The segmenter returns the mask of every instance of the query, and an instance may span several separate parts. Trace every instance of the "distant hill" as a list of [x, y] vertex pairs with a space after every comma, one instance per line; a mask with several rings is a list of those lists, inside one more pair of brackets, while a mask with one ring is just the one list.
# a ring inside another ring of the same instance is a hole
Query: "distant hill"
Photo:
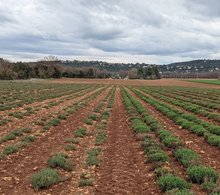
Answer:
[[149, 65], [150, 64], [141, 63], [143, 64], [135, 63], [137, 64], [129, 63], [111, 63], [100, 61], [82, 61], [76, 60], [72, 61], [66, 60], [67, 61], [62, 61], [62, 64], [76, 68], [80, 68], [84, 66], [85, 67], [96, 67], [100, 69], [106, 69], [108, 71], [113, 72], [117, 72], [121, 70], [127, 70], [127, 71], [133, 68], [134, 68], [138, 69], [140, 66], [144, 66], [144, 67]]
[[197, 73], [197, 72], [201, 73], [219, 71], [220, 69], [220, 60], [207, 60], [203, 59], [205, 60], [196, 60], [184, 62], [179, 62], [173, 63], [166, 65], [158, 66], [160, 72], [165, 73]]
[[[201, 60], [197, 60], [182, 62], [178, 62], [165, 65], [156, 65], [161, 73], [166, 73], [164, 74], [171, 73], [196, 73], [197, 71], [201, 73], [219, 71], [220, 69], [220, 60], [209, 60], [203, 59], [205, 60], [199, 59]], [[71, 61], [67, 60], [62, 62], [63, 65], [70, 66], [74, 68], [89, 67], [96, 67], [100, 69], [105, 69], [108, 71], [113, 72], [117, 72], [120, 70], [127, 70], [127, 71], [133, 68], [134, 68], [138, 69], [141, 65], [143, 68], [150, 66], [151, 67], [155, 65], [156, 64], [136, 63], [137, 64], [129, 63], [110, 63], [102, 61], [83, 61], [75, 60]]]

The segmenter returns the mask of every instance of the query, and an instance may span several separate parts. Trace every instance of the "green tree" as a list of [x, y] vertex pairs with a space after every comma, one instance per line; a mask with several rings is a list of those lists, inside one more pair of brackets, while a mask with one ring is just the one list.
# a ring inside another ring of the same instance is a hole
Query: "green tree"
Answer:
[[157, 66], [153, 66], [153, 71], [157, 78], [158, 79], [162, 78], [160, 76], [160, 74]]
[[147, 67], [146, 69], [145, 67], [145, 77], [150, 77], [151, 75], [152, 77], [153, 71], [151, 67]]
[[140, 78], [143, 77], [143, 67], [141, 65], [138, 70], [138, 74]]

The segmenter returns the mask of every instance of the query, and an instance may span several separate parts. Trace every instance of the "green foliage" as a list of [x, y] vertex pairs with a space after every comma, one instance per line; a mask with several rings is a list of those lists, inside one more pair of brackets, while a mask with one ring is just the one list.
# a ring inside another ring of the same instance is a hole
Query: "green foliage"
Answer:
[[91, 166], [96, 165], [97, 167], [100, 163], [100, 158], [99, 158], [95, 156], [88, 156], [86, 159], [86, 166]]
[[168, 156], [164, 153], [154, 153], [147, 156], [147, 162], [169, 162], [169, 160]]
[[99, 145], [103, 143], [107, 140], [107, 136], [106, 138], [107, 133], [103, 130], [102, 129], [96, 137], [95, 141], [95, 145]]
[[0, 153], [0, 160], [1, 160], [7, 155], [5, 154]]
[[14, 117], [21, 119], [23, 119], [23, 115], [19, 114], [14, 114]]
[[86, 127], [80, 127], [82, 128], [78, 127], [78, 131], [75, 131], [74, 133], [75, 137], [84, 137], [82, 136], [87, 135], [86, 131]]
[[205, 182], [204, 178], [205, 179], [206, 178], [209, 180], [207, 181], [211, 181], [215, 183], [219, 180], [218, 172], [217, 172], [213, 169], [210, 167], [209, 168], [205, 167], [189, 167], [187, 170], [188, 177], [190, 178], [193, 183], [197, 183], [201, 184]]
[[47, 125], [58, 126], [61, 122], [61, 120], [56, 118], [54, 119], [53, 119], [47, 123]]
[[92, 113], [90, 114], [89, 115], [88, 113], [87, 118], [90, 119], [98, 121], [98, 116], [96, 114]]
[[47, 168], [35, 174], [30, 178], [28, 178], [29, 181], [31, 185], [34, 189], [36, 191], [37, 191], [41, 188], [46, 188], [52, 185], [58, 184], [60, 181], [61, 180], [59, 175], [59, 171], [50, 169]]
[[93, 123], [92, 119], [85, 118], [84, 120], [83, 118], [83, 122], [89, 125], [92, 125]]
[[24, 135], [22, 134], [24, 133], [20, 130], [18, 129], [14, 129], [16, 130], [10, 132], [10, 134], [12, 134], [16, 136]]
[[169, 190], [165, 192], [165, 195], [193, 195], [194, 193], [189, 191], [188, 189], [178, 190], [180, 189], [171, 189], [173, 190]]
[[9, 135], [5, 135], [1, 140], [3, 142], [5, 142], [9, 140], [13, 140], [17, 138], [16, 137], [14, 134], [7, 134]]
[[57, 152], [53, 152], [53, 154], [55, 157], [59, 157], [68, 158], [68, 154], [61, 153]]
[[14, 146], [8, 145], [10, 146], [6, 146], [3, 151], [3, 154], [7, 155], [18, 152], [19, 151], [19, 147], [18, 146]]
[[192, 185], [191, 183], [187, 183], [184, 179], [170, 175], [162, 177], [159, 178], [157, 183], [160, 188], [165, 192], [165, 191], [174, 189], [178, 188], [179, 190], [186, 189], [190, 189]]
[[20, 129], [22, 130], [22, 131], [26, 133], [30, 133], [32, 129], [29, 127], [24, 127]]
[[47, 164], [52, 168], [59, 167], [67, 171], [71, 171], [72, 170], [74, 166], [72, 162], [64, 157], [61, 156], [64, 156], [60, 154], [52, 158], [50, 158], [47, 160]]
[[36, 138], [33, 136], [26, 136], [22, 138], [21, 137], [21, 141], [26, 142], [31, 142], [35, 141]]
[[76, 147], [73, 145], [66, 145], [65, 144], [64, 149], [68, 151], [71, 150], [76, 150]]
[[208, 139], [207, 142], [211, 144], [210, 145], [214, 146], [218, 146], [220, 143], [220, 136], [211, 135]]
[[101, 154], [102, 153], [102, 149], [100, 148], [94, 148], [92, 149], [87, 151], [87, 154], [90, 156], [96, 156]]
[[64, 120], [68, 117], [67, 116], [66, 114], [61, 114], [63, 115], [58, 115], [57, 118], [63, 120]]
[[164, 144], [168, 147], [173, 148], [175, 148], [184, 144], [182, 142], [180, 139], [173, 137], [167, 137], [161, 142]]
[[196, 124], [193, 122], [185, 121], [187, 122], [182, 123], [181, 126], [183, 128], [188, 129]]
[[80, 143], [80, 139], [68, 138], [64, 138], [64, 139], [66, 143], [70, 143], [70, 142], [74, 144], [79, 144]]
[[175, 152], [174, 151], [175, 158], [177, 158], [185, 167], [194, 166], [200, 165], [203, 163], [201, 163], [199, 155], [193, 151], [189, 149], [181, 148], [183, 149], [180, 149]]
[[89, 180], [85, 179], [87, 180], [80, 180], [78, 183], [77, 187], [89, 186], [93, 186], [93, 182]]

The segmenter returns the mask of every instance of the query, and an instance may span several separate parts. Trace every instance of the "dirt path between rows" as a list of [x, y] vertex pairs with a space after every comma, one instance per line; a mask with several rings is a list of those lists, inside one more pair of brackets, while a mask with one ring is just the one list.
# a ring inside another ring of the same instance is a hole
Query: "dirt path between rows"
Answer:
[[[157, 119], [160, 123], [164, 125], [166, 129], [172, 132], [176, 137], [180, 139], [184, 142], [187, 143], [185, 147], [190, 149], [197, 153], [200, 157], [202, 162], [206, 167], [210, 166], [215, 169], [219, 174], [220, 172], [220, 151], [218, 147], [212, 146], [205, 142], [203, 137], [199, 137], [195, 134], [191, 133], [189, 130], [185, 129], [181, 129], [179, 128], [181, 127], [158, 111], [152, 106], [139, 98], [139, 97], [128, 89], [129, 93], [141, 103], [148, 111], [152, 116], [153, 117]], [[196, 186], [196, 192], [200, 191], [201, 190], [201, 186], [197, 185]], [[181, 174], [186, 174], [186, 169], [184, 167], [185, 171]], [[185, 175], [185, 178], [189, 176]], [[195, 189], [194, 187], [193, 190]]]
[[[45, 136], [34, 142], [27, 148], [23, 149], [19, 152], [15, 154], [10, 155], [4, 158], [0, 163], [0, 170], [1, 174], [0, 183], [0, 194], [20, 194], [24, 195], [37, 194], [55, 194], [60, 195], [73, 194], [72, 190], [75, 186], [73, 178], [68, 179], [64, 183], [60, 183], [46, 190], [42, 190], [38, 193], [34, 193], [34, 189], [30, 188], [28, 180], [25, 178], [31, 176], [39, 170], [41, 170], [47, 167], [47, 159], [52, 156], [52, 152], [61, 152], [65, 153], [63, 146], [65, 145], [64, 138], [73, 137], [74, 132], [78, 126], [83, 126], [83, 120], [87, 115], [93, 111], [93, 110], [107, 94], [111, 88], [109, 88], [103, 92], [103, 93], [93, 100], [86, 106], [85, 106], [75, 113], [71, 115], [57, 127], [50, 127], [52, 128], [43, 135]], [[74, 155], [74, 151], [70, 158], [74, 164], [79, 160], [79, 157]], [[4, 178], [10, 178], [10, 180], [4, 180]], [[80, 145], [76, 147], [76, 149], [80, 147]], [[68, 174], [68, 178], [71, 174], [72, 173]], [[87, 144], [85, 143], [79, 143], [82, 144]]]
[[114, 103], [113, 112], [109, 120], [107, 129], [108, 133], [108, 139], [104, 145], [103, 143], [103, 165], [95, 171], [100, 176], [97, 180], [97, 185], [95, 194], [98, 195], [114, 194], [115, 195], [130, 194], [134, 195], [147, 194], [161, 194], [158, 186], [157, 186], [155, 178], [149, 178], [148, 174], [152, 172], [150, 169], [152, 166], [151, 164], [147, 164], [144, 156], [143, 151], [140, 146], [140, 142], [135, 140], [133, 132], [130, 124], [128, 121], [129, 117], [127, 116], [121, 93], [119, 87], [118, 87], [116, 91], [115, 101]]

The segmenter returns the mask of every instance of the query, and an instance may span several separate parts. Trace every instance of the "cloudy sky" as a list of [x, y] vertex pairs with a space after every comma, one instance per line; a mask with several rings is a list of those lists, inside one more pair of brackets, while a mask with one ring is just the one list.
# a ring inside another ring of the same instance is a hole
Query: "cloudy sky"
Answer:
[[220, 59], [220, 0], [214, 0], [121, 0], [33, 0], [0, 0], [0, 57], [15, 61], [34, 61], [42, 58], [47, 55], [51, 54], [57, 56], [63, 60], [67, 59], [72, 60], [76, 59], [81, 60], [99, 60], [111, 62], [140, 62], [160, 64], [197, 59]]

